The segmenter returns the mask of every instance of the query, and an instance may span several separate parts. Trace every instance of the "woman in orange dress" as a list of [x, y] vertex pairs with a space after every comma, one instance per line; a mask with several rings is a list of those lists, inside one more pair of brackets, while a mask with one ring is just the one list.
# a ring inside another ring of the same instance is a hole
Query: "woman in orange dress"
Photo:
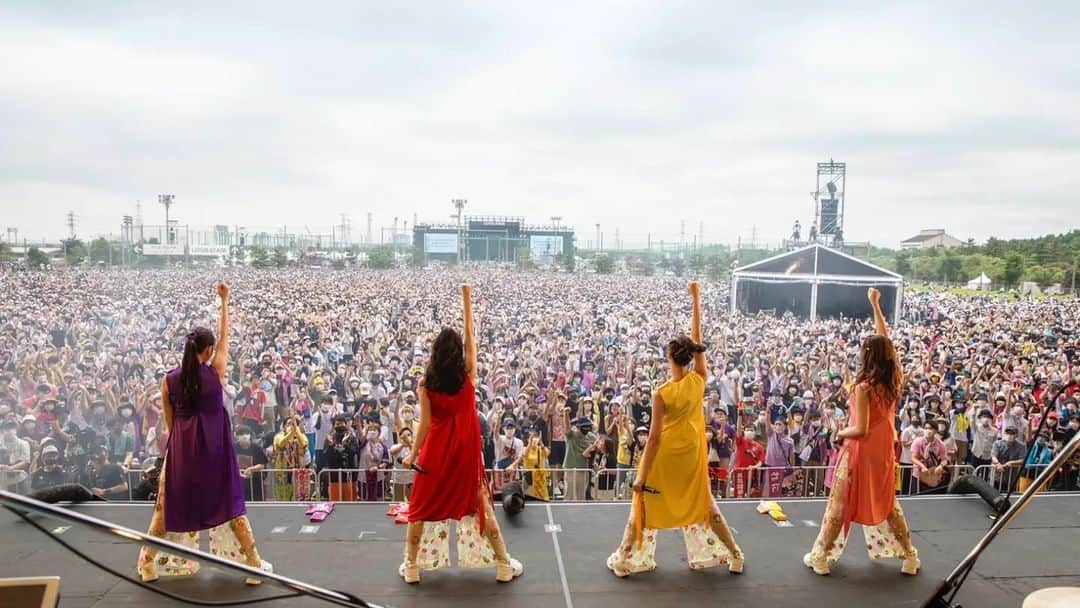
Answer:
[[895, 412], [902, 384], [902, 375], [895, 350], [888, 336], [887, 326], [879, 305], [880, 293], [872, 287], [867, 294], [874, 312], [876, 334], [864, 339], [861, 348], [862, 364], [857, 376], [852, 401], [850, 425], [835, 435], [843, 444], [833, 479], [833, 487], [819, 533], [810, 553], [804, 555], [804, 564], [820, 575], [829, 574], [829, 564], [839, 560], [852, 522], [862, 524], [871, 559], [894, 557], [903, 560], [901, 571], [905, 574], [916, 575], [920, 567], [917, 551], [912, 544], [907, 523], [895, 494]]

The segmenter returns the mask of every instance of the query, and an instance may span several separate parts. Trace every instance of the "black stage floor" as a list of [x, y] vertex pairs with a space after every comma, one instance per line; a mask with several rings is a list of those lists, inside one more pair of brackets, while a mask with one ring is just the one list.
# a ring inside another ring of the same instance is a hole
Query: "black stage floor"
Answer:
[[[525, 607], [660, 606], [749, 605], [774, 607], [828, 605], [848, 608], [917, 606], [968, 551], [990, 525], [985, 504], [975, 497], [911, 498], [902, 501], [924, 566], [918, 578], [902, 577], [896, 559], [870, 563], [862, 546], [860, 531], [830, 577], [817, 577], [800, 562], [815, 537], [825, 503], [819, 500], [782, 502], [793, 526], [780, 528], [767, 517], [756, 513], [752, 501], [721, 504], [747, 556], [745, 575], [729, 575], [725, 569], [688, 570], [680, 532], [664, 532], [659, 540], [656, 571], [616, 580], [603, 563], [619, 538], [629, 509], [626, 504], [561, 505], [529, 504], [524, 513], [510, 521], [498, 510], [511, 553], [526, 565], [525, 575], [510, 585], [495, 584], [493, 570], [446, 569], [424, 574], [420, 586], [407, 586], [396, 576], [402, 553], [403, 527], [393, 525], [382, 504], [343, 504], [315, 531], [308, 529], [303, 506], [279, 504], [249, 505], [249, 513], [262, 555], [283, 575], [354, 594], [388, 606], [521, 606]], [[981, 608], [1019, 606], [1026, 594], [1041, 587], [1080, 585], [1080, 495], [1040, 495], [985, 554], [959, 597], [965, 606]], [[64, 608], [180, 605], [97, 570], [4, 510], [0, 510], [0, 576], [61, 575]], [[207, 569], [190, 579], [161, 580], [154, 585], [200, 598], [218, 601], [249, 598], [283, 592], [278, 586], [246, 587], [236, 575]], [[112, 566], [134, 575], [137, 546], [76, 528], [61, 531], [62, 538]], [[88, 514], [142, 531], [150, 517], [150, 505], [98, 505], [77, 507]], [[311, 599], [287, 599], [265, 604], [276, 607], [328, 605]]]

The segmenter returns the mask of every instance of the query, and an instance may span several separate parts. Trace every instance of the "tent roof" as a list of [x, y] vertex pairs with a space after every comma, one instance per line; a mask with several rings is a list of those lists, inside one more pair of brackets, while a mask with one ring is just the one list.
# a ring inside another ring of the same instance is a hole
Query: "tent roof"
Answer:
[[792, 275], [827, 275], [835, 277], [846, 277], [868, 279], [878, 279], [891, 282], [902, 280], [901, 275], [818, 244], [813, 244], [802, 248], [765, 259], [737, 269], [734, 274], [775, 275], [779, 278]]
[[973, 279], [968, 282], [969, 284], [974, 283], [992, 283], [991, 279], [983, 272], [977, 277]]

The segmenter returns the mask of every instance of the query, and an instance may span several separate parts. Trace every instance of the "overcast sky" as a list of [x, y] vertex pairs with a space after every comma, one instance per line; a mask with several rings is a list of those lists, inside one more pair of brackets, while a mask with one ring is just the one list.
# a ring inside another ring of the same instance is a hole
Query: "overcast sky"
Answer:
[[116, 231], [141, 199], [145, 224], [163, 224], [157, 193], [175, 194], [174, 217], [193, 225], [224, 224], [325, 232], [346, 212], [356, 237], [364, 235], [368, 211], [374, 214], [375, 238], [394, 218], [449, 221], [450, 198], [468, 198], [467, 214], [519, 215], [534, 223], [558, 216], [578, 228], [580, 245], [592, 240], [599, 222], [610, 246], [617, 227], [625, 244], [677, 239], [684, 219], [688, 241], [702, 223], [706, 242], [733, 243], [752, 235], [776, 243], [797, 219], [810, 223], [816, 163], [831, 158], [848, 163], [847, 237], [893, 247], [922, 228], [940, 227], [961, 238], [1028, 237], [1080, 226], [1080, 4], [1073, 2], [912, 2], [871, 9], [856, 1], [819, 8], [819, 3], [621, 2], [350, 2], [64, 3], [4, 2], [0, 16], [0, 231], [17, 226], [21, 238], [63, 237], [66, 212], [76, 213], [80, 237]]

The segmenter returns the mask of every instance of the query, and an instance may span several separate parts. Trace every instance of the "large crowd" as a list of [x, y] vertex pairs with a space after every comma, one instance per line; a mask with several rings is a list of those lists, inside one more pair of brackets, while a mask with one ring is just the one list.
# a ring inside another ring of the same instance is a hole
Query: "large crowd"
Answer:
[[[530, 496], [543, 500], [625, 498], [649, 427], [652, 395], [668, 373], [663, 348], [670, 337], [686, 329], [689, 313], [684, 279], [465, 268], [448, 270], [195, 270], [0, 272], [0, 487], [23, 493], [75, 482], [106, 500], [153, 500], [167, 440], [160, 400], [161, 380], [180, 361], [184, 337], [197, 324], [216, 329], [214, 283], [224, 278], [233, 289], [226, 396], [249, 500], [405, 500], [413, 474], [399, 466], [412, 449], [420, 411], [415, 390], [432, 340], [443, 326], [461, 327], [458, 283], [473, 284], [479, 349], [478, 418], [484, 440], [484, 458], [497, 491], [517, 480]], [[1024, 485], [1080, 428], [1080, 370], [1076, 357], [1080, 335], [1080, 301], [973, 298], [932, 292], [907, 296], [891, 335], [904, 367], [905, 389], [897, 408], [898, 492], [943, 492], [951, 477], [977, 470], [1004, 489]], [[816, 320], [730, 314], [725, 283], [703, 285], [704, 333], [711, 370], [704, 399], [710, 475], [720, 496], [821, 495], [829, 490], [834, 433], [845, 425], [860, 337], [872, 331], [867, 321], [852, 318]], [[1053, 479], [1054, 489], [1077, 489], [1076, 461]]]

